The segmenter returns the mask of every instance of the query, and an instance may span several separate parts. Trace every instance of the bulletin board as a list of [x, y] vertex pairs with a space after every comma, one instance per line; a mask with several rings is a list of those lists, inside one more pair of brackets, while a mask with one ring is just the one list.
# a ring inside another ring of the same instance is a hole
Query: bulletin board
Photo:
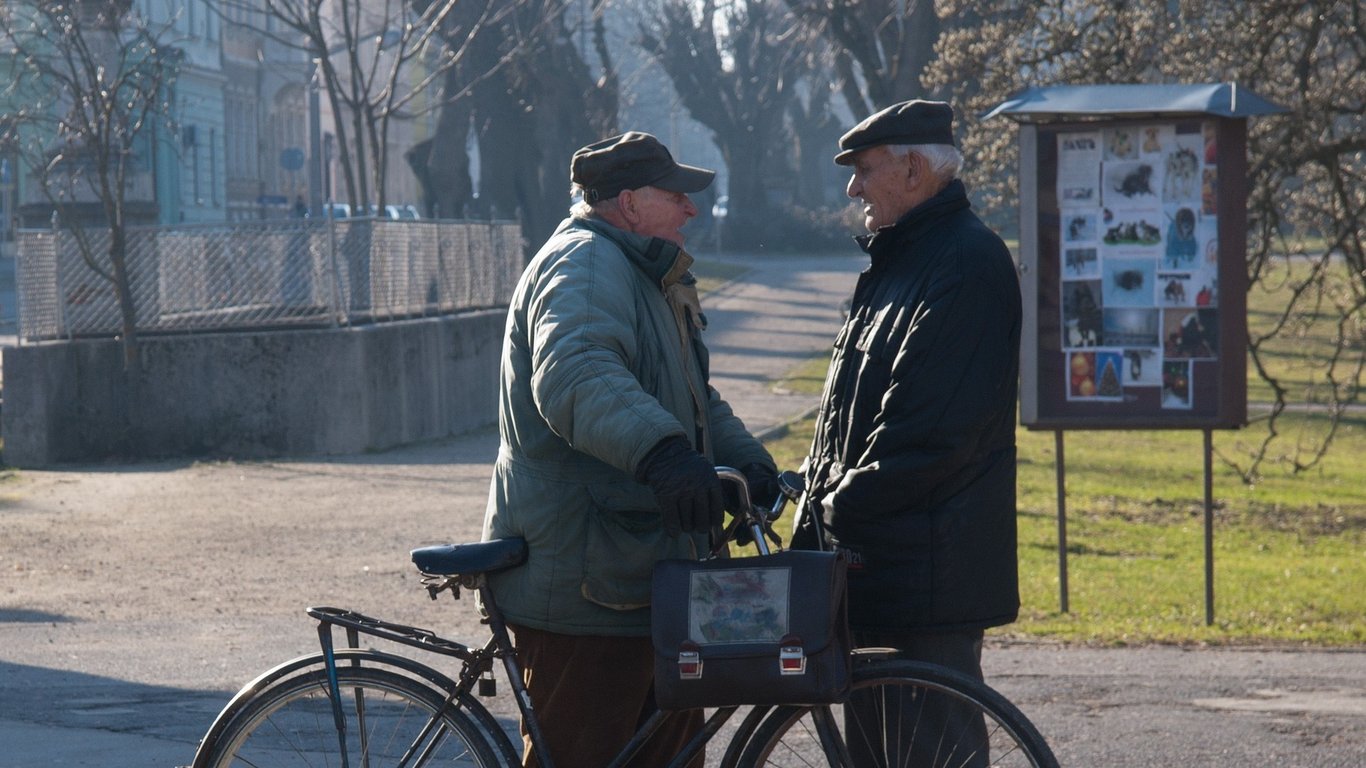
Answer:
[[1021, 392], [1021, 422], [1031, 429], [1182, 428], [1238, 428], [1246, 424], [1246, 125], [1245, 120], [1198, 115], [1021, 125], [1021, 271], [1025, 311]]

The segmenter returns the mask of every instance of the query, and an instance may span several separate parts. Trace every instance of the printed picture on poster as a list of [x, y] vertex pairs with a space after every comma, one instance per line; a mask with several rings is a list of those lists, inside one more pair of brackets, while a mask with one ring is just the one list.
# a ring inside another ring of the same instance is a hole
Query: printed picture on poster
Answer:
[[1158, 347], [1161, 342], [1161, 331], [1160, 310], [1153, 308], [1115, 308], [1105, 307], [1103, 311], [1102, 335], [1106, 346]]
[[1130, 162], [1110, 162], [1104, 164], [1102, 172], [1102, 203], [1105, 207], [1116, 211], [1137, 208], [1151, 208], [1160, 203], [1159, 193], [1162, 188], [1160, 167], [1149, 161], [1142, 160]]
[[1095, 347], [1102, 343], [1103, 318], [1100, 301], [1100, 280], [1062, 281], [1063, 336], [1061, 343], [1064, 348]]
[[1200, 278], [1198, 281], [1199, 287], [1195, 294], [1195, 299], [1194, 303], [1196, 307], [1209, 308], [1218, 305], [1218, 282], [1217, 273], [1211, 270], [1199, 274]]
[[1106, 208], [1102, 212], [1103, 243], [1109, 246], [1151, 247], [1160, 245], [1162, 241], [1162, 231], [1159, 225], [1160, 210], [1155, 208], [1129, 211], [1116, 211]]
[[1141, 132], [1140, 154], [1144, 156], [1160, 156], [1172, 147], [1175, 130], [1174, 126], [1169, 124], [1153, 125], [1142, 127]]
[[1157, 262], [1154, 258], [1139, 257], [1106, 257], [1102, 264], [1102, 305], [1107, 308], [1122, 307], [1152, 307], [1157, 305], [1155, 284], [1156, 280]]
[[1157, 387], [1161, 385], [1160, 349], [1154, 348], [1125, 348], [1123, 352], [1126, 376], [1124, 382], [1125, 388], [1136, 387]]
[[1198, 265], [1198, 257], [1203, 256], [1204, 251], [1199, 241], [1197, 225], [1197, 215], [1194, 209], [1188, 206], [1170, 207], [1164, 211], [1167, 221], [1167, 228], [1163, 264], [1167, 269], [1189, 269]]
[[1193, 310], [1185, 309], [1163, 309], [1163, 355], [1166, 360], [1213, 359], [1218, 356], [1218, 310], [1199, 308]]
[[1163, 164], [1164, 168], [1163, 197], [1164, 202], [1194, 204], [1200, 200], [1201, 162], [1200, 158], [1203, 151], [1203, 137], [1198, 134], [1176, 134], [1175, 145], [1166, 155]]
[[1192, 387], [1190, 362], [1185, 360], [1171, 361], [1163, 361], [1162, 379], [1161, 406], [1167, 409], [1192, 409], [1191, 395]]
[[1085, 209], [1062, 214], [1062, 218], [1064, 222], [1063, 233], [1063, 242], [1069, 244], [1094, 243], [1097, 239], [1098, 227], [1097, 222], [1098, 214], [1095, 209]]
[[1218, 264], [1218, 237], [1217, 220], [1215, 216], [1207, 215], [1202, 215], [1197, 218], [1197, 239], [1203, 252], [1205, 268], [1217, 272]]
[[1202, 269], [1190, 272], [1158, 272], [1157, 279], [1159, 289], [1160, 303], [1163, 307], [1211, 307], [1217, 303], [1217, 272]]
[[1057, 196], [1062, 206], [1082, 204], [1094, 207], [1099, 204], [1100, 197], [1098, 188], [1101, 157], [1101, 134], [1097, 132], [1061, 133], [1058, 138]]
[[1161, 305], [1165, 307], [1191, 307], [1195, 305], [1196, 290], [1193, 284], [1195, 274], [1191, 272], [1165, 272], [1159, 271], [1157, 277]]
[[1096, 378], [1096, 399], [1116, 401], [1123, 399], [1123, 358], [1121, 350], [1096, 350], [1095, 361], [1097, 371]]
[[1069, 352], [1067, 367], [1068, 373], [1067, 400], [1092, 399], [1095, 394], [1095, 352]]
[[1123, 126], [1104, 130], [1104, 161], [1125, 160], [1132, 160], [1137, 158], [1138, 154], [1139, 136], [1140, 129], [1136, 127]]
[[1098, 253], [1096, 246], [1088, 247], [1067, 247], [1063, 249], [1065, 270], [1064, 277], [1073, 279], [1084, 278], [1096, 278], [1100, 276]]
[[1103, 349], [1101, 350], [1074, 352], [1070, 353], [1067, 400], [1118, 401], [1123, 400], [1123, 356], [1121, 350]]

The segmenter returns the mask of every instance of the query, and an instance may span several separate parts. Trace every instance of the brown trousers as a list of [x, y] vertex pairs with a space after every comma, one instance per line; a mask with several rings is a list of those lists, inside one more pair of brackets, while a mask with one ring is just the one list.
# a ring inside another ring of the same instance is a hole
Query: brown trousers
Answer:
[[[614, 759], [644, 721], [656, 710], [653, 689], [653, 653], [649, 637], [573, 636], [512, 625], [518, 659], [536, 717], [547, 740], [552, 761], [561, 768], [601, 768]], [[628, 764], [629, 768], [655, 768], [666, 765], [701, 728], [705, 717], [702, 709], [671, 714]], [[523, 723], [524, 767], [538, 768], [541, 764]], [[699, 754], [689, 768], [702, 768], [705, 756]]]

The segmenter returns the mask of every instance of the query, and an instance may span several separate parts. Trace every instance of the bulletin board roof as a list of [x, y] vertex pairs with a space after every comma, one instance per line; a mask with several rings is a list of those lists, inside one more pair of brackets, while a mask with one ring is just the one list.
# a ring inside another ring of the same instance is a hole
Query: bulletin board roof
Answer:
[[1046, 122], [1056, 119], [1117, 115], [1211, 115], [1237, 118], [1288, 112], [1287, 108], [1268, 101], [1236, 83], [1211, 83], [1207, 84], [1146, 84], [1060, 85], [1029, 88], [1000, 104], [985, 115], [983, 119], [1001, 115], [1023, 122]]

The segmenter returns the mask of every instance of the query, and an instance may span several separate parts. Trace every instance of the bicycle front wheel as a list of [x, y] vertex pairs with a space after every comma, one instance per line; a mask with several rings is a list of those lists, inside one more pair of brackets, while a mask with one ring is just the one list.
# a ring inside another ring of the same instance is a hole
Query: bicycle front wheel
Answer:
[[477, 766], [495, 768], [504, 764], [481, 726], [466, 711], [447, 705], [445, 694], [435, 688], [389, 670], [356, 666], [337, 668], [340, 707], [334, 707], [325, 669], [312, 669], [283, 680], [257, 693], [217, 735], [213, 744], [201, 744], [201, 753], [208, 757], [195, 763], [206, 768], [345, 766], [361, 768]]
[[902, 660], [882, 660], [856, 666], [852, 693], [846, 704], [822, 707], [778, 707], [763, 721], [747, 744], [739, 764], [743, 766], [824, 766], [940, 768], [982, 768], [986, 766], [1056, 768], [1056, 760], [1039, 732], [1014, 705], [985, 684], [939, 666]]

